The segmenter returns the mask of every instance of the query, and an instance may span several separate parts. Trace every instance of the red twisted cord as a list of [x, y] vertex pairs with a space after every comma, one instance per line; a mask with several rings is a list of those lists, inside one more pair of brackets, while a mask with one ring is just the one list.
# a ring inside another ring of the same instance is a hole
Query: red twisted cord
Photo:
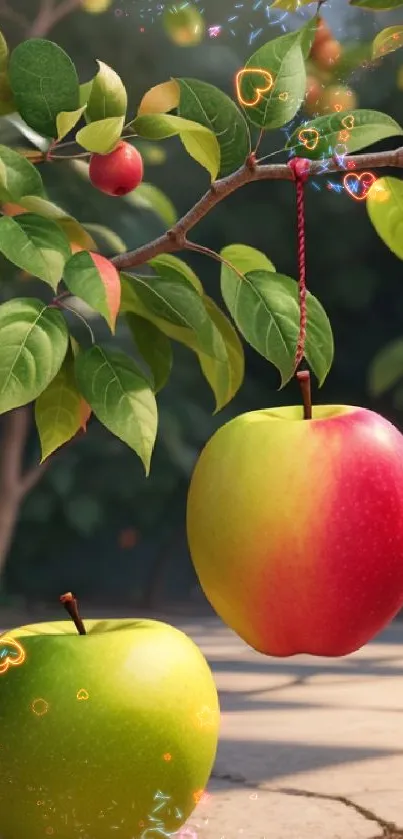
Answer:
[[298, 266], [299, 278], [298, 283], [299, 293], [300, 325], [295, 360], [295, 371], [304, 357], [307, 328], [307, 309], [306, 300], [307, 296], [306, 277], [306, 252], [305, 229], [305, 208], [304, 185], [309, 176], [310, 165], [310, 161], [302, 158], [295, 157], [287, 163], [292, 171], [296, 182], [297, 200], [297, 228], [298, 250]]

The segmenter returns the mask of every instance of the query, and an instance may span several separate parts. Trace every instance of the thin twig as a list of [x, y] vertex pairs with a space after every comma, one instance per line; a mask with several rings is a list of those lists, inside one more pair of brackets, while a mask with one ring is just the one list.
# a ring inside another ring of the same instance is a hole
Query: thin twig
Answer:
[[208, 247], [190, 241], [186, 239], [184, 246], [186, 250], [190, 250], [208, 256], [221, 263], [225, 265], [232, 271], [238, 275], [240, 279], [244, 280], [244, 275], [232, 264], [215, 251]]
[[[232, 174], [212, 184], [210, 188], [194, 206], [168, 231], [154, 240], [132, 251], [116, 256], [112, 261], [118, 269], [122, 270], [142, 265], [159, 254], [180, 251], [186, 247], [187, 234], [209, 211], [237, 189], [251, 182], [263, 180], [293, 180], [293, 173], [287, 164], [256, 165], [252, 167], [247, 161], [242, 167]], [[391, 167], [403, 168], [403, 146], [397, 150], [348, 156], [348, 160], [354, 165], [354, 171]], [[335, 160], [330, 160], [328, 168], [324, 173], [322, 160], [310, 162], [309, 177], [319, 177], [330, 172], [341, 171]]]

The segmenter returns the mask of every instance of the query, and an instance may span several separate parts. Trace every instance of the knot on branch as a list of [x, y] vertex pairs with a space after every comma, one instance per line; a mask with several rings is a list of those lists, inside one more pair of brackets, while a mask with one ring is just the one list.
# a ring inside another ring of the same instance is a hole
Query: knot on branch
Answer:
[[289, 161], [288, 160], [288, 165], [292, 172], [295, 180], [299, 181], [303, 183], [307, 181], [309, 177], [311, 166], [311, 161], [304, 158], [295, 157]]
[[246, 166], [251, 172], [255, 172], [257, 168], [257, 164], [256, 155], [253, 151], [248, 156], [246, 160]]
[[185, 245], [186, 241], [186, 235], [184, 231], [173, 229], [168, 230], [166, 235], [172, 244], [178, 249], [183, 249]]

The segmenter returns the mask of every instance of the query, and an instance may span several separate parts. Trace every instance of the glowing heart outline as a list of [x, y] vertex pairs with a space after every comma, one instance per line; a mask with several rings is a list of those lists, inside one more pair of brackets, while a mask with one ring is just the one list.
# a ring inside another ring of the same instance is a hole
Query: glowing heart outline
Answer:
[[[355, 172], [350, 172], [345, 175], [343, 180], [344, 186], [347, 192], [356, 200], [361, 201], [366, 199], [372, 185], [376, 182], [377, 178], [373, 173], [369, 172], [364, 172], [359, 174]], [[366, 177], [370, 179], [370, 183], [368, 184], [363, 183], [364, 191], [362, 195], [358, 195], [348, 183], [349, 179], [357, 182], [361, 182]]]
[[[268, 93], [272, 88], [274, 84], [273, 76], [270, 72], [261, 68], [245, 68], [245, 67], [237, 72], [235, 81], [236, 85], [236, 92], [238, 100], [244, 107], [254, 107], [261, 101], [264, 93]], [[260, 73], [269, 83], [264, 87], [256, 87], [255, 90], [256, 98], [251, 101], [245, 100], [242, 96], [240, 88], [241, 84], [241, 80], [245, 75], [251, 73]]]
[[[307, 149], [312, 151], [316, 149], [319, 141], [320, 135], [318, 130], [313, 128], [307, 128], [300, 131], [298, 135], [298, 139], [302, 145], [304, 145]], [[303, 135], [313, 135], [312, 139]]]
[[354, 128], [355, 122], [355, 118], [353, 114], [349, 114], [343, 118], [341, 122], [342, 126], [347, 130], [350, 131]]
[[26, 658], [26, 654], [24, 648], [16, 640], [12, 638], [4, 635], [1, 639], [1, 643], [6, 644], [11, 647], [17, 650], [18, 654], [17, 658], [13, 658], [7, 655], [3, 658], [0, 657], [0, 675], [2, 675], [8, 671], [9, 667], [13, 666], [17, 666], [22, 665]]

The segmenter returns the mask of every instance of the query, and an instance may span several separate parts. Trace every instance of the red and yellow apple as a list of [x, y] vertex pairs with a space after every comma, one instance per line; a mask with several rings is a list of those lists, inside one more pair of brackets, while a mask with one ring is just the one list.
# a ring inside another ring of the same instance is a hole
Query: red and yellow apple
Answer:
[[157, 620], [86, 620], [86, 635], [79, 635], [71, 620], [25, 626], [0, 635], [0, 717], [1, 739], [0, 781], [0, 836], [4, 839], [72, 839], [76, 836], [107, 839], [114, 835], [135, 838], [173, 833], [184, 823], [193, 810], [210, 775], [216, 751], [219, 714], [217, 694], [212, 674], [202, 653], [186, 634]]
[[305, 420], [300, 406], [254, 411], [237, 417], [218, 430], [201, 453], [191, 480], [187, 511], [188, 540], [193, 563], [205, 595], [222, 620], [254, 649], [269, 655], [283, 657], [304, 653], [323, 656], [343, 656], [359, 648], [377, 634], [403, 606], [403, 437], [393, 425], [374, 412], [358, 407], [330, 405], [313, 407], [313, 419]]

